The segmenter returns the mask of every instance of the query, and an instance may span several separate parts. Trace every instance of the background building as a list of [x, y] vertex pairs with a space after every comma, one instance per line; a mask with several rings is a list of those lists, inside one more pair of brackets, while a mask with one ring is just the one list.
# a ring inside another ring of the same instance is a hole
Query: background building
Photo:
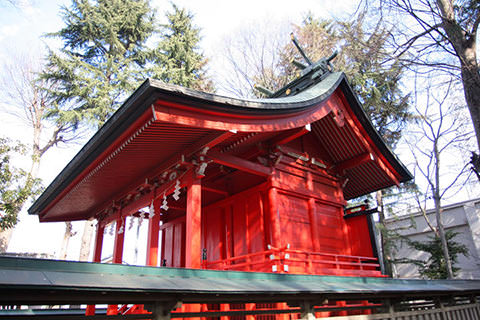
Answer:
[[[462, 269], [457, 273], [457, 278], [466, 279], [480, 279], [480, 198], [479, 198], [443, 207], [443, 222], [446, 230], [452, 230], [459, 234], [455, 238], [456, 241], [466, 245], [470, 253], [468, 257], [460, 255], [458, 264], [456, 266]], [[401, 234], [407, 236], [409, 239], [418, 241], [427, 240], [429, 236], [434, 236], [432, 232], [421, 213], [388, 219], [386, 221], [387, 228], [391, 230], [396, 230]], [[398, 244], [398, 249], [394, 254], [396, 258], [405, 258], [426, 260], [428, 256], [426, 253], [418, 251], [410, 247], [404, 242]], [[412, 264], [398, 264], [395, 268], [396, 276], [402, 278], [416, 278], [420, 277], [416, 266]], [[435, 214], [434, 210], [428, 210], [427, 215], [433, 226], [436, 226]], [[415, 227], [409, 228], [413, 221]]]

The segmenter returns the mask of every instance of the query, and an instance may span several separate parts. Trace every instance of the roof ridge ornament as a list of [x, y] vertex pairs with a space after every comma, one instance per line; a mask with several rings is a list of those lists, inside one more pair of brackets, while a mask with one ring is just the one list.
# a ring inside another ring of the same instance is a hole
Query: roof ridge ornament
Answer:
[[337, 49], [328, 57], [322, 58], [316, 62], [312, 62], [308, 57], [300, 45], [293, 32], [290, 35], [293, 43], [305, 61], [306, 64], [293, 58], [291, 61], [292, 64], [301, 70], [299, 77], [296, 78], [279, 90], [275, 92], [256, 84], [254, 86], [255, 89], [264, 94], [269, 98], [274, 98], [298, 94], [298, 93], [315, 84], [323, 80], [327, 76], [335, 70], [331, 62], [338, 54]]

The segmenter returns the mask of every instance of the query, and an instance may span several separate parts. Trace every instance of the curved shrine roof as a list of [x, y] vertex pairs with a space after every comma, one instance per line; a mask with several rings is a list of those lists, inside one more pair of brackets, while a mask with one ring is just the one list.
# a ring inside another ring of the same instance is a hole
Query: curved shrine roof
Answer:
[[263, 99], [238, 99], [200, 92], [150, 79], [146, 80], [77, 154], [29, 209], [29, 214], [38, 214], [41, 221], [62, 221], [87, 219], [93, 217], [115, 198], [141, 184], [152, 170], [159, 172], [175, 163], [179, 157], [199, 151], [206, 147], [226, 150], [231, 146], [255, 137], [257, 142], [280, 133], [292, 132], [306, 126], [310, 127], [320, 148], [326, 152], [331, 168], [341, 171], [345, 179], [344, 198], [349, 199], [411, 179], [411, 175], [385, 144], [367, 117], [343, 73], [331, 73], [322, 80], [301, 92], [286, 97]]

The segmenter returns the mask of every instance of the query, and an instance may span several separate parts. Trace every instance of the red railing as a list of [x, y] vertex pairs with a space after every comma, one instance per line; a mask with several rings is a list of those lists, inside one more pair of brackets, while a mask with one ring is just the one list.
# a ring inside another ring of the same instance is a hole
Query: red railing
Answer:
[[270, 246], [268, 250], [245, 255], [222, 259], [215, 261], [203, 261], [203, 268], [207, 269], [226, 270], [269, 272], [304, 274], [331, 275], [366, 276], [382, 277], [383, 276], [379, 270], [380, 266], [377, 258], [371, 257], [345, 255], [290, 249], [288, 245], [286, 248], [274, 248]]

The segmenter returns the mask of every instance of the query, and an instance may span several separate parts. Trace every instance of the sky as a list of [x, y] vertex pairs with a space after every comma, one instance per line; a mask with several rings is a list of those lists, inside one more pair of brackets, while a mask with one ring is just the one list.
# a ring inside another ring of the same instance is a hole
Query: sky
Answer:
[[[357, 1], [313, 0], [292, 1], [282, 0], [244, 0], [240, 1], [210, 0], [197, 1], [189, 0], [178, 0], [174, 2], [180, 7], [187, 8], [194, 16], [194, 24], [201, 29], [201, 48], [210, 61], [209, 74], [218, 79], [224, 71], [221, 54], [225, 39], [245, 28], [274, 28], [280, 25], [289, 30], [291, 23], [299, 24], [308, 11], [319, 17], [329, 18], [334, 17], [347, 17], [356, 9]], [[70, 0], [55, 1], [47, 0], [18, 0], [16, 6], [12, 6], [8, 0], [0, 0], [0, 73], [3, 65], [22, 55], [44, 56], [46, 46], [55, 49], [61, 45], [58, 41], [45, 37], [45, 34], [57, 31], [64, 26], [58, 10], [63, 5], [70, 6]], [[20, 222], [14, 230], [8, 252], [30, 252], [45, 253], [56, 257], [59, 253], [65, 229], [64, 223], [39, 223], [37, 216], [29, 216], [24, 210], [20, 216]], [[46, 187], [80, 149], [82, 143], [49, 150], [42, 159], [40, 175]], [[0, 104], [0, 135], [7, 136], [28, 143], [31, 132], [22, 119], [5, 112], [5, 105]], [[70, 241], [67, 259], [78, 259], [83, 222], [76, 222], [73, 227], [76, 234]], [[136, 224], [128, 229], [125, 251], [130, 263], [135, 263], [135, 242]], [[160, 21], [164, 11], [171, 9], [169, 0], [156, 0], [151, 3], [157, 10], [157, 14]], [[112, 237], [108, 234], [105, 240], [105, 252], [113, 243]], [[145, 258], [143, 247], [138, 247], [138, 262]], [[145, 236], [145, 224], [140, 230], [141, 237]], [[17, 159], [18, 164], [26, 163], [25, 159]]]

